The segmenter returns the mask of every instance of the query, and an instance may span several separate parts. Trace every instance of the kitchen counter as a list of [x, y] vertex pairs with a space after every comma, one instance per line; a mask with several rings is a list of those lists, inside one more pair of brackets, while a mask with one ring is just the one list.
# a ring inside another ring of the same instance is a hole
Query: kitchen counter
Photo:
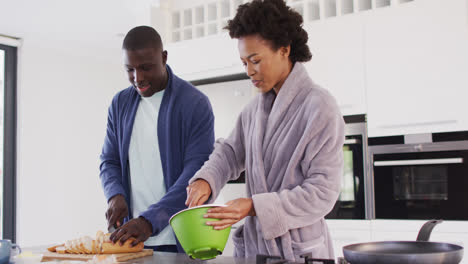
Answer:
[[[256, 264], [256, 258], [237, 258], [225, 256], [219, 256], [215, 259], [203, 261], [199, 260], [193, 260], [189, 258], [186, 254], [182, 253], [174, 253], [158, 252], [154, 252], [153, 256], [150, 256], [131, 260], [126, 263], [132, 263], [147, 264], [151, 263], [164, 264], [194, 264], [198, 263], [215, 264]], [[41, 254], [47, 251], [47, 246], [39, 246], [41, 247], [36, 247], [22, 248], [23, 252], [29, 252], [36, 255]], [[32, 263], [28, 261], [26, 261], [19, 261], [16, 263]]]
[[147, 264], [151, 263], [172, 264], [180, 263], [189, 264], [194, 263], [231, 264], [255, 264], [255, 258], [238, 258], [223, 256], [222, 255], [215, 258], [215, 259], [203, 261], [199, 260], [193, 260], [189, 258], [186, 254], [182, 253], [174, 253], [154, 252], [154, 256], [146, 257], [139, 259], [131, 262], [138, 263], [143, 263]]

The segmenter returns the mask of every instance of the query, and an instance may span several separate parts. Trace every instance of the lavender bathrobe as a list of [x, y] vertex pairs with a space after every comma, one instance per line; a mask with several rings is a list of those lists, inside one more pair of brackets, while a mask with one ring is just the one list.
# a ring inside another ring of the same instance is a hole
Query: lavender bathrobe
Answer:
[[219, 139], [215, 144], [215, 148], [209, 159], [189, 182], [204, 178], [210, 185], [213, 193], [208, 203], [213, 202], [227, 181], [235, 179], [245, 169], [247, 195], [253, 199], [256, 216], [246, 218], [244, 225], [237, 229], [233, 235], [233, 240], [235, 247], [235, 256], [250, 257], [257, 254], [280, 255], [289, 260], [300, 260], [299, 254], [310, 253], [316, 258], [334, 258], [332, 243], [324, 217], [333, 207], [339, 195], [343, 164], [344, 121], [335, 100], [327, 91], [313, 83], [302, 63], [296, 63], [276, 98], [273, 91], [265, 94], [260, 94], [247, 105], [240, 115], [233, 131], [227, 139]]

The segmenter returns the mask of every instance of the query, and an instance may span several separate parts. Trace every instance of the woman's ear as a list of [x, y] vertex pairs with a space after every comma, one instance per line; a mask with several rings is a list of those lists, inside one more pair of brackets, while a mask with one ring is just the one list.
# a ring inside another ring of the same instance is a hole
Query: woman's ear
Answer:
[[290, 46], [282, 47], [280, 49], [281, 55], [284, 57], [288, 58], [290, 54], [290, 52], [291, 46], [289, 45]]

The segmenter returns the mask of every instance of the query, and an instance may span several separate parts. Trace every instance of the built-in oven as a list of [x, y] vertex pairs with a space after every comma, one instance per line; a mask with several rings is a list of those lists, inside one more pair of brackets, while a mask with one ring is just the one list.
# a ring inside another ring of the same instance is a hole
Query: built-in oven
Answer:
[[372, 218], [383, 219], [435, 219], [458, 220], [468, 220], [468, 140], [434, 142], [430, 139], [429, 142], [403, 142], [403, 144], [396, 144], [374, 145], [369, 147], [370, 159], [373, 170], [373, 197]]
[[367, 128], [364, 114], [355, 116], [345, 116], [345, 140], [343, 148], [344, 161], [344, 165], [341, 184], [341, 192], [337, 201], [333, 209], [326, 217], [328, 219], [366, 219], [365, 206], [365, 180], [368, 174], [367, 167], [368, 160], [367, 145]]

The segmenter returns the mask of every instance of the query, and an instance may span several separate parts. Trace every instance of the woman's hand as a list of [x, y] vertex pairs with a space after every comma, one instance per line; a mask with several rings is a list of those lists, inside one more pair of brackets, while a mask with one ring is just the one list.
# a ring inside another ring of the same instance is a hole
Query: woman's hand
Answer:
[[256, 215], [253, 204], [253, 200], [250, 198], [239, 198], [234, 200], [233, 200], [226, 203], [227, 207], [218, 207], [210, 209], [206, 212], [208, 213], [203, 216], [206, 218], [217, 218], [221, 220], [217, 221], [210, 221], [206, 222], [206, 224], [214, 227], [214, 229], [219, 230], [224, 229], [238, 222], [247, 216], [254, 216]]
[[202, 179], [198, 179], [190, 184], [186, 189], [187, 191], [187, 201], [186, 199], [185, 205], [189, 207], [190, 208], [195, 206], [202, 205], [208, 200], [211, 194], [211, 190], [210, 186], [208, 182]]

